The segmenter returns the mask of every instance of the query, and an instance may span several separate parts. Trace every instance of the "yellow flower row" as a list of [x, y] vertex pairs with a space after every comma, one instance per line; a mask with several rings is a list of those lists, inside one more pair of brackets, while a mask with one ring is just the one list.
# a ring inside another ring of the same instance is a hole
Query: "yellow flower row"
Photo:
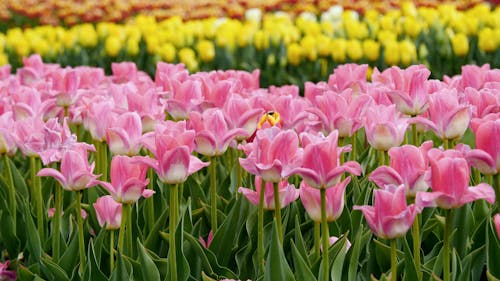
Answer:
[[295, 18], [285, 13], [260, 14], [256, 11], [247, 14], [246, 20], [208, 18], [208, 19], [184, 21], [179, 17], [174, 17], [158, 22], [154, 17], [138, 16], [124, 24], [105, 22], [95, 24], [81, 24], [68, 28], [49, 26], [41, 26], [25, 29], [18, 28], [10, 29], [4, 34], [0, 34], [0, 64], [8, 63], [6, 54], [10, 53], [23, 57], [35, 52], [49, 58], [55, 58], [69, 51], [76, 51], [82, 48], [91, 49], [100, 48], [102, 54], [112, 58], [122, 55], [132, 58], [138, 55], [143, 47], [149, 55], [168, 62], [183, 62], [192, 70], [197, 70], [200, 63], [208, 63], [214, 60], [217, 47], [232, 52], [238, 49], [251, 47], [258, 51], [285, 46], [287, 64], [297, 65], [305, 61], [314, 61], [320, 58], [328, 58], [337, 63], [349, 61], [381, 62], [381, 54], [386, 65], [406, 65], [420, 61], [425, 61], [429, 47], [418, 43], [424, 37], [434, 36], [437, 44], [436, 48], [449, 48], [458, 56], [466, 56], [469, 51], [469, 39], [477, 36], [479, 50], [492, 53], [500, 47], [500, 6], [493, 9], [485, 4], [478, 5], [468, 10], [460, 11], [449, 5], [441, 5], [436, 8], [416, 7], [410, 2], [404, 2], [399, 9], [382, 14], [374, 10], [367, 10], [363, 18], [353, 11], [344, 11], [339, 7], [330, 10], [318, 19], [315, 15], [305, 13]]

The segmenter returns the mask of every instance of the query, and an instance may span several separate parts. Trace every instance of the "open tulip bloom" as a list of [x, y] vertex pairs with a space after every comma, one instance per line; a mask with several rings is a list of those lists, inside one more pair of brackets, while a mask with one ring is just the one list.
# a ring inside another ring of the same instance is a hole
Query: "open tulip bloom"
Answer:
[[[286, 181], [283, 181], [278, 184], [279, 190], [280, 208], [283, 208], [298, 199], [299, 195], [299, 190], [295, 188], [294, 184], [290, 184]], [[259, 198], [262, 191], [262, 180], [259, 176], [255, 176], [255, 191], [251, 189], [241, 187], [237, 190], [244, 195], [251, 204], [258, 206], [259, 204]], [[275, 203], [273, 186], [273, 182], [266, 182], [264, 192], [264, 209], [269, 210], [275, 210]]]

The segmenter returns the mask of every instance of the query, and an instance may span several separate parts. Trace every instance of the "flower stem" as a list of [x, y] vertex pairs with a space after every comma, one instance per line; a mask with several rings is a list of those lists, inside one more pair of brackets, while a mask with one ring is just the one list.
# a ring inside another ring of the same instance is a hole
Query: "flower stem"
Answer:
[[101, 163], [100, 167], [102, 171], [98, 171], [103, 174], [102, 175], [101, 177], [103, 181], [107, 181], [108, 179], [108, 173], [107, 169], [108, 163], [107, 157], [108, 159], [108, 147], [106, 142], [101, 142], [100, 150], [99, 152], [101, 155], [100, 159]]
[[414, 262], [416, 266], [416, 270], [418, 275], [418, 280], [422, 280], [421, 266], [420, 249], [420, 229], [419, 231], [420, 225], [420, 214], [417, 214], [417, 215], [414, 221], [412, 231], [413, 238], [414, 258]]
[[58, 184], [60, 183], [56, 183], [55, 188], [55, 210], [53, 218], [54, 219], [53, 234], [52, 233], [53, 239], [53, 258], [55, 263], [59, 263], [60, 251], [60, 227], [63, 198], [63, 192], [62, 187]]
[[[4, 154], [5, 167], [7, 184], [8, 184], [9, 194], [9, 198], [11, 210], [11, 213], [13, 224], [17, 226], [17, 215], [16, 208], [17, 210], [16, 201], [16, 190], [14, 184], [10, 162], [9, 158], [7, 154]], [[16, 229], [14, 229], [12, 233], [16, 234]]]
[[41, 186], [40, 178], [36, 175], [40, 168], [40, 163], [38, 159], [34, 157], [30, 157], [30, 172], [32, 187], [33, 196], [35, 201], [35, 205], [37, 217], [37, 224], [38, 232], [39, 236], [42, 241], [45, 239], [44, 234], [44, 221], [43, 202]]
[[328, 281], [329, 279], [329, 233], [326, 215], [326, 188], [321, 188], [320, 190], [321, 202], [321, 213], [322, 235], [322, 246], [323, 268], [323, 279], [324, 281]]
[[417, 124], [413, 123], [415, 124], [412, 124], [412, 143], [414, 146], [418, 146], [420, 145], [419, 143], [417, 127]]
[[356, 161], [357, 157], [357, 132], [354, 132], [352, 138], [352, 147], [350, 159], [352, 161]]
[[170, 207], [169, 230], [169, 245], [170, 249], [169, 252], [169, 256], [170, 270], [171, 276], [170, 280], [175, 281], [177, 280], [176, 254], [176, 239], [175, 235], [177, 223], [178, 211], [178, 207], [177, 203], [178, 199], [178, 185], [176, 184], [170, 187]]
[[114, 268], [114, 233], [115, 231], [113, 229], [109, 231], [110, 235], [110, 275], [113, 272]]
[[381, 166], [385, 165], [385, 160], [386, 162], [385, 157], [386, 159], [385, 155], [385, 151], [383, 150], [379, 150], [379, 165]]
[[[242, 186], [242, 168], [238, 160], [240, 156], [240, 151], [238, 150], [236, 150], [236, 159], [235, 163], [236, 167], [236, 179], [237, 177], [236, 190], [238, 190], [240, 186], [241, 188]], [[239, 195], [239, 192], [235, 192], [236, 196], [237, 199]]]
[[443, 263], [443, 276], [444, 276], [443, 280], [445, 281], [449, 281], [451, 280], [450, 273], [450, 246], [452, 215], [453, 215], [452, 210], [446, 210], [445, 226], [444, 237]]
[[321, 256], [320, 252], [321, 238], [321, 223], [315, 221], [314, 224], [314, 245], [316, 260], [318, 260]]
[[[146, 200], [145, 204], [146, 204], [147, 219], [146, 217], [148, 229], [150, 231], [152, 230], [155, 223], [154, 208], [154, 201], [152, 197], [150, 200]], [[152, 190], [154, 190], [154, 170], [150, 168], [149, 168], [147, 174], [148, 172], [148, 177], [149, 181], [148, 188]]]
[[396, 281], [397, 279], [397, 265], [396, 248], [396, 244], [397, 240], [396, 239], [392, 239], [390, 242], [391, 248], [391, 279], [392, 281]]
[[217, 159], [214, 155], [214, 157], [211, 157], [211, 163], [209, 167], [210, 179], [210, 195], [211, 201], [210, 199], [211, 207], [211, 225], [213, 233], [216, 233], [218, 227], [217, 222], [217, 204], [216, 199], [217, 201], [216, 186], [216, 173]]
[[78, 226], [79, 242], [79, 248], [80, 260], [79, 271], [80, 275], [83, 275], [84, 270], [86, 265], [85, 266], [86, 260], [85, 251], [84, 240], [84, 236], [83, 221], [81, 213], [81, 209], [82, 191], [77, 191], [76, 210], [77, 214], [76, 214]]
[[[279, 240], [282, 245], [283, 243], [283, 233], [282, 229], [281, 212], [280, 200], [279, 189], [279, 184], [280, 183], [277, 182], [273, 183], [274, 195], [275, 214], [275, 218], [277, 222], [277, 228]], [[266, 188], [260, 190], [262, 194]]]
[[445, 138], [444, 140], [443, 138], [443, 146], [444, 150], [448, 150], [449, 148], [449, 140]]
[[496, 196], [496, 200], [497, 210], [500, 209], [500, 173], [497, 173], [494, 177], [494, 187]]
[[[264, 195], [263, 188], [261, 188], [261, 191], [259, 196], [258, 217], [258, 256], [260, 273], [264, 274]], [[265, 181], [261, 181], [261, 186], [265, 186]]]
[[130, 206], [131, 205], [123, 203], [125, 204], [122, 204], [122, 217], [118, 240], [118, 248], [121, 254], [125, 253], [124, 245], [124, 241], [127, 230], [126, 229], [128, 226], [128, 220], [130, 220]]

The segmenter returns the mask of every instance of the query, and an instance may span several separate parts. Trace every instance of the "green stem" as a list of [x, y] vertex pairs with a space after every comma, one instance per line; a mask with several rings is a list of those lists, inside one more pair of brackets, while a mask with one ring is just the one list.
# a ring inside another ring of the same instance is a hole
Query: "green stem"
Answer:
[[128, 223], [130, 213], [129, 208], [130, 210], [130, 205], [128, 204], [122, 204], [122, 217], [118, 240], [118, 247], [119, 251], [123, 254], [125, 252], [124, 245], [126, 230]]
[[443, 267], [443, 276], [444, 276], [443, 280], [445, 281], [449, 281], [451, 280], [450, 271], [450, 246], [451, 232], [452, 214], [453, 216], [452, 210], [446, 210], [445, 229], [444, 234]]
[[217, 201], [216, 186], [216, 170], [217, 160], [216, 156], [212, 157], [211, 158], [211, 162], [209, 167], [210, 179], [210, 189], [211, 217], [211, 225], [213, 233], [216, 233], [218, 227], [217, 222], [217, 204], [216, 199]]
[[[264, 274], [264, 219], [264, 198], [265, 193], [264, 192], [264, 188], [261, 188], [261, 191], [259, 195], [258, 217], [258, 256], [260, 273]], [[265, 182], [261, 179], [261, 186], [265, 186]]]
[[[4, 154], [5, 167], [7, 184], [8, 184], [9, 198], [11, 210], [10, 210], [12, 218], [13, 224], [17, 226], [17, 214], [16, 209], [17, 211], [16, 200], [16, 191], [13, 179], [12, 172], [10, 164], [9, 156], [6, 154]], [[16, 234], [16, 229], [13, 229], [13, 233]]]
[[42, 241], [45, 239], [44, 232], [44, 221], [43, 202], [41, 186], [40, 178], [36, 175], [40, 168], [40, 161], [34, 157], [30, 157], [30, 171], [32, 187], [32, 191], [37, 217], [37, 225], [39, 236]]
[[412, 231], [413, 238], [414, 258], [414, 262], [416, 266], [416, 270], [418, 275], [418, 280], [422, 280], [421, 266], [420, 249], [420, 229], [419, 231], [420, 225], [420, 214], [417, 214], [417, 215], [414, 221]]
[[322, 235], [322, 246], [323, 268], [323, 279], [324, 281], [328, 281], [329, 279], [329, 233], [327, 220], [326, 215], [326, 188], [321, 188], [320, 190], [321, 202], [321, 213]]
[[497, 173], [494, 177], [494, 182], [495, 180], [494, 186], [496, 197], [496, 201], [497, 209], [500, 209], [500, 173]]
[[[236, 179], [237, 177], [236, 191], [240, 188], [238, 187], [242, 187], [242, 168], [239, 162], [240, 151], [238, 150], [236, 150]], [[235, 192], [238, 200], [239, 193], [240, 192]]]
[[321, 256], [320, 250], [321, 240], [321, 224], [322, 223], [314, 221], [314, 245], [316, 260], [318, 260]]
[[84, 237], [83, 221], [81, 213], [81, 209], [82, 191], [77, 191], [76, 210], [77, 214], [76, 214], [78, 226], [79, 244], [80, 263], [79, 268], [79, 272], [81, 276], [85, 270], [86, 258], [85, 254]]
[[113, 272], [114, 268], [114, 233], [115, 231], [113, 229], [109, 231], [110, 235], [110, 275]]
[[[338, 145], [339, 147], [344, 146], [345, 139], [342, 137], [341, 136], [338, 140]], [[345, 156], [344, 154], [340, 154], [339, 156], [340, 164], [341, 165], [345, 163]]]
[[170, 249], [169, 252], [169, 256], [170, 270], [171, 276], [170, 280], [175, 281], [177, 280], [176, 253], [176, 243], [175, 230], [177, 225], [178, 209], [177, 211], [178, 192], [178, 188], [177, 183], [170, 188], [170, 207], [169, 230], [169, 245]]
[[[151, 199], [145, 201], [146, 206], [147, 218], [146, 217], [148, 229], [150, 232], [153, 228], [155, 223], [154, 208], [154, 201], [152, 197]], [[154, 170], [150, 168], [148, 170], [148, 176], [149, 182], [148, 187], [150, 190], [154, 190]]]
[[385, 150], [384, 152], [384, 150], [380, 150], [378, 151], [379, 155], [379, 165], [382, 166], [386, 164]]
[[55, 210], [53, 218], [54, 220], [53, 235], [52, 233], [53, 239], [53, 258], [55, 263], [59, 263], [60, 251], [60, 226], [62, 209], [63, 193], [62, 187], [57, 183], [56, 182], [55, 189]]
[[397, 240], [396, 239], [392, 239], [390, 242], [391, 248], [391, 279], [392, 281], [396, 281], [397, 279], [397, 263], [396, 248], [396, 244]]
[[[282, 229], [281, 212], [280, 200], [279, 189], [279, 184], [280, 183], [277, 182], [273, 183], [274, 195], [275, 214], [275, 218], [277, 222], [277, 228], [279, 240], [282, 245], [283, 241], [283, 233]], [[265, 190], [265, 188], [260, 190], [262, 194]]]
[[447, 139], [443, 139], [443, 146], [444, 150], [448, 150], [449, 148], [449, 140]]
[[[133, 205], [131, 204], [126, 204], [130, 207], [124, 210], [128, 212], [129, 213], [127, 215], [128, 219], [126, 223], [126, 234], [125, 238], [126, 248], [126, 254], [133, 256], [134, 250], [132, 243], [132, 237], [133, 239], [132, 232], [132, 211]], [[123, 212], [123, 207], [122, 210]]]
[[414, 146], [418, 146], [420, 145], [419, 143], [417, 127], [417, 124], [412, 124], [412, 143]]
[[357, 132], [354, 132], [353, 136], [352, 137], [352, 147], [350, 159], [352, 161], [356, 161], [357, 157]]
[[101, 166], [100, 164], [101, 169], [100, 173], [102, 173], [102, 175], [101, 177], [103, 181], [107, 181], [108, 179], [108, 147], [106, 142], [102, 142], [101, 145], [100, 150], [101, 158], [100, 156]]

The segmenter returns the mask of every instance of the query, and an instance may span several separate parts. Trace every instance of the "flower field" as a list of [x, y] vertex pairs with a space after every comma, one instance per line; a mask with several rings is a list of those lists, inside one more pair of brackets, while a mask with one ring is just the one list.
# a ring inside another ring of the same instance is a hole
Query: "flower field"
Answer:
[[153, 1], [83, 1], [73, 6], [62, 0], [30, 5], [24, 2], [4, 1], [0, 39], [0, 280], [319, 280], [500, 280], [500, 27], [500, 8], [492, 1], [450, 1], [437, 5], [430, 1], [352, 1], [344, 6], [338, 1], [194, 1], [157, 3]]

